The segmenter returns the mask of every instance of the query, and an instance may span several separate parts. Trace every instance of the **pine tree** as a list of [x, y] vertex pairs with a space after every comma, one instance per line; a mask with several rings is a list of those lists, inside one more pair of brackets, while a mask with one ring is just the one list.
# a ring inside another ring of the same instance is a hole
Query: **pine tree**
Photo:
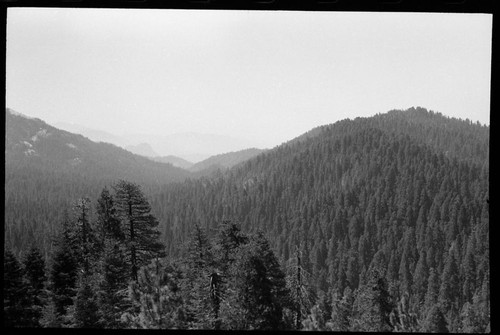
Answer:
[[423, 331], [431, 333], [448, 333], [448, 330], [446, 320], [439, 306], [436, 304], [428, 311], [427, 317], [423, 326]]
[[100, 272], [102, 276], [102, 280], [99, 284], [98, 295], [98, 302], [100, 317], [100, 325], [105, 328], [121, 328], [125, 325], [121, 320], [121, 315], [127, 311], [130, 306], [130, 302], [128, 298], [128, 278], [129, 280], [128, 265], [125, 261], [125, 252], [118, 242], [111, 240], [107, 240], [104, 246], [103, 255], [100, 264]]
[[462, 325], [460, 331], [466, 333], [480, 333], [484, 332], [485, 325], [483, 323], [472, 303], [467, 302], [463, 305], [461, 313]]
[[349, 255], [346, 275], [348, 284], [351, 289], [353, 290], [357, 289], [359, 281], [359, 275], [360, 271], [359, 267], [358, 256], [357, 251], [352, 250]]
[[93, 277], [83, 274], [80, 277], [77, 293], [74, 301], [74, 305], [70, 314], [69, 318], [72, 326], [78, 328], [100, 328], [97, 299], [97, 295], [93, 288], [96, 286], [91, 283]]
[[355, 315], [352, 330], [357, 331], [368, 331], [387, 332], [392, 330], [392, 326], [390, 320], [390, 314], [393, 308], [390, 296], [387, 289], [387, 283], [380, 270], [378, 269], [372, 269], [368, 276], [368, 280], [366, 284], [359, 289], [355, 303]]
[[56, 250], [55, 250], [50, 269], [50, 278], [49, 289], [53, 294], [53, 298], [57, 314], [63, 317], [66, 313], [66, 308], [73, 304], [73, 298], [76, 294], [77, 276], [79, 265], [75, 253], [68, 219], [65, 215], [57, 241]]
[[425, 297], [424, 309], [423, 310], [427, 312], [434, 306], [437, 302], [439, 291], [439, 281], [438, 276], [434, 268], [430, 268], [427, 289]]
[[286, 279], [287, 281], [287, 286], [290, 291], [291, 298], [293, 302], [293, 309], [295, 329], [301, 329], [303, 320], [310, 311], [313, 306], [316, 299], [314, 291], [311, 284], [311, 275], [302, 265], [303, 255], [301, 247], [296, 247], [294, 259], [291, 259], [286, 269], [287, 275]]
[[137, 281], [130, 282], [130, 295], [134, 305], [139, 308], [133, 309], [124, 314], [124, 319], [128, 321], [131, 327], [135, 328], [156, 329], [183, 329], [187, 327], [185, 307], [181, 292], [179, 285], [180, 275], [178, 270], [174, 267], [163, 264], [161, 260], [155, 259], [148, 266], [141, 268]]
[[396, 308], [392, 310], [390, 317], [391, 321], [391, 325], [394, 327], [394, 331], [399, 332], [414, 332], [418, 331], [418, 322], [417, 315], [412, 309], [410, 302], [410, 295], [405, 292], [396, 304]]
[[159, 240], [160, 233], [157, 228], [158, 224], [158, 220], [151, 214], [151, 207], [137, 184], [121, 180], [114, 187], [116, 192], [115, 199], [115, 203], [121, 219], [122, 230], [125, 234], [126, 254], [126, 259], [130, 266], [130, 279], [137, 280], [138, 271], [141, 266], [149, 264], [152, 259], [164, 256], [164, 246]]
[[459, 276], [459, 272], [457, 262], [457, 253], [456, 248], [454, 243], [449, 252], [447, 257], [442, 275], [438, 301], [442, 308], [445, 315], [451, 310], [454, 312], [458, 312], [458, 300], [460, 296]]
[[248, 237], [242, 233], [240, 228], [237, 224], [230, 221], [223, 221], [220, 225], [214, 248], [214, 255], [216, 264], [224, 276], [230, 266], [235, 260], [236, 249], [248, 242]]
[[10, 250], [6, 250], [4, 254], [4, 292], [3, 296], [4, 312], [4, 327], [23, 327], [31, 325], [31, 308], [32, 300], [29, 295], [29, 288], [28, 284], [23, 277], [23, 270], [19, 262], [15, 256]]
[[241, 247], [237, 252], [235, 261], [229, 270], [229, 285], [227, 294], [221, 306], [221, 316], [223, 329], [246, 329], [275, 330], [287, 328], [292, 325], [285, 324], [284, 309], [291, 308], [289, 292], [286, 286], [285, 275], [281, 270], [278, 262], [267, 241], [261, 232], [256, 234], [248, 244]]
[[40, 321], [40, 325], [45, 328], [61, 328], [63, 324], [63, 320], [60, 314], [58, 313], [56, 304], [54, 299], [54, 295], [50, 292], [49, 292], [46, 303], [43, 309]]
[[214, 266], [214, 262], [211, 244], [206, 235], [204, 230], [195, 224], [194, 230], [188, 245], [186, 264], [186, 272], [185, 277], [182, 281], [182, 289], [186, 295], [186, 307], [190, 328], [199, 329], [217, 328], [220, 304], [220, 275]]
[[474, 252], [475, 252], [475, 245], [473, 235], [470, 235], [468, 240], [466, 252], [464, 258], [462, 265], [462, 274], [461, 278], [463, 278], [462, 293], [463, 298], [467, 302], [472, 302], [473, 295], [476, 284], [476, 264]]
[[23, 262], [25, 277], [29, 285], [29, 294], [33, 300], [31, 320], [29, 324], [32, 327], [40, 327], [39, 320], [41, 318], [43, 306], [44, 287], [47, 279], [45, 271], [45, 261], [38, 248], [33, 244], [30, 250], [25, 258]]
[[96, 252], [99, 250], [96, 247], [96, 236], [91, 225], [90, 212], [90, 204], [91, 202], [89, 198], [81, 198], [75, 203], [74, 209], [76, 216], [76, 227], [73, 232], [74, 245], [76, 246], [75, 250], [75, 254], [83, 272], [86, 275], [90, 275], [91, 265], [97, 257]]
[[420, 254], [419, 259], [416, 266], [414, 274], [413, 286], [413, 290], [412, 290], [417, 297], [417, 299], [419, 302], [423, 300], [426, 290], [427, 286], [427, 282], [429, 274], [428, 273], [428, 269], [426, 259], [426, 255], [425, 251], [421, 251]]
[[343, 294], [341, 300], [338, 294], [334, 292], [334, 296], [332, 298], [332, 309], [331, 320], [328, 326], [332, 331], [343, 332], [348, 332], [350, 329], [350, 322], [352, 315], [353, 309], [354, 297], [352, 291], [349, 287], [346, 287]]
[[121, 241], [124, 239], [124, 232], [121, 230], [120, 223], [114, 199], [112, 195], [106, 186], [102, 191], [97, 201], [96, 208], [96, 214], [97, 218], [96, 223], [99, 239], [98, 240], [102, 248], [104, 248], [105, 240], [108, 239], [113, 239]]

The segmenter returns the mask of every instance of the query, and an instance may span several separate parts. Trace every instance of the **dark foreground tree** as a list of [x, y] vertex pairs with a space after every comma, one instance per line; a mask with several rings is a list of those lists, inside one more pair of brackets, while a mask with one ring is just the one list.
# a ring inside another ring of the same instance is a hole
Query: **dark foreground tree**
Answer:
[[82, 274], [80, 277], [77, 293], [74, 301], [74, 305], [72, 306], [70, 318], [71, 326], [77, 328], [100, 328], [97, 299], [97, 295], [94, 289], [95, 286], [92, 282], [92, 277]]
[[141, 266], [149, 264], [152, 259], [164, 256], [164, 246], [159, 240], [160, 233], [157, 228], [158, 224], [158, 220], [151, 214], [151, 207], [138, 185], [127, 181], [121, 180], [114, 187], [116, 192], [115, 201], [121, 220], [121, 229], [125, 235], [124, 241], [126, 248], [126, 261], [130, 266], [130, 280], [138, 280], [138, 272]]
[[121, 319], [122, 314], [130, 307], [130, 301], [128, 298], [128, 280], [130, 276], [128, 270], [128, 266], [125, 261], [125, 253], [122, 247], [116, 242], [112, 240], [108, 240], [104, 246], [103, 255], [100, 266], [100, 272], [102, 276], [102, 280], [99, 284], [98, 302], [100, 315], [100, 324], [105, 328], [123, 328], [124, 324]]
[[76, 294], [76, 290], [79, 264], [75, 255], [75, 249], [68, 221], [66, 217], [63, 222], [61, 230], [57, 240], [57, 244], [50, 270], [50, 279], [49, 288], [52, 293], [52, 298], [54, 302], [57, 314], [63, 317], [66, 313], [66, 309], [73, 304], [73, 298]]
[[39, 327], [40, 325], [39, 321], [41, 317], [44, 303], [44, 289], [47, 278], [45, 271], [45, 261], [38, 248], [34, 244], [24, 259], [23, 264], [25, 271], [25, 277], [29, 286], [29, 295], [33, 300], [31, 310], [32, 311], [29, 324], [32, 327]]
[[120, 221], [114, 199], [106, 186], [102, 191], [96, 205], [96, 229], [99, 237], [98, 242], [100, 248], [104, 249], [105, 240], [110, 239], [121, 241], [124, 237], [124, 233], [121, 229], [120, 225]]
[[187, 248], [187, 256], [184, 262], [185, 269], [184, 271], [185, 275], [181, 283], [182, 290], [184, 294], [186, 305], [188, 323], [190, 329], [212, 329], [217, 327], [216, 321], [218, 318], [220, 303], [220, 275], [214, 265], [214, 261], [211, 243], [203, 229], [196, 225], [193, 232]]
[[29, 296], [29, 288], [23, 277], [23, 270], [18, 260], [10, 250], [6, 250], [4, 254], [4, 289], [3, 293], [4, 315], [4, 327], [22, 327], [29, 326], [31, 305], [32, 301]]
[[330, 322], [326, 324], [330, 330], [341, 332], [345, 332], [349, 331], [350, 327], [350, 322], [352, 314], [352, 310], [354, 301], [354, 297], [350, 288], [346, 287], [343, 294], [341, 299], [339, 293], [333, 293], [332, 302], [332, 313]]
[[78, 199], [73, 208], [76, 216], [75, 225], [73, 232], [73, 242], [75, 246], [74, 251], [80, 267], [85, 275], [90, 275], [92, 266], [98, 257], [99, 250], [95, 230], [91, 223], [90, 210], [91, 212], [91, 202], [88, 197]]
[[124, 314], [124, 321], [126, 321], [128, 327], [134, 328], [157, 329], [181, 329], [186, 328], [186, 321], [184, 303], [179, 286], [180, 274], [176, 267], [169, 264], [165, 265], [161, 260], [154, 259], [149, 266], [141, 268], [139, 272], [138, 279], [130, 284], [130, 297], [134, 305], [129, 311]]
[[429, 311], [426, 318], [422, 329], [424, 332], [435, 333], [448, 333], [448, 330], [446, 320], [438, 304], [435, 304]]
[[375, 268], [369, 272], [367, 283], [360, 288], [354, 303], [355, 312], [354, 314], [353, 331], [384, 332], [392, 331], [392, 326], [390, 320], [390, 314], [393, 308], [387, 286], [386, 280], [379, 269]]
[[234, 262], [228, 270], [228, 286], [225, 299], [221, 304], [220, 314], [223, 329], [240, 329], [276, 330], [289, 328], [293, 325], [285, 323], [284, 309], [292, 309], [290, 294], [286, 285], [285, 277], [273, 252], [263, 234], [259, 232], [251, 238], [248, 244], [238, 248]]
[[44, 308], [43, 308], [41, 317], [40, 321], [40, 325], [45, 328], [58, 328], [62, 327], [63, 319], [59, 313], [58, 313], [53, 293], [49, 291]]

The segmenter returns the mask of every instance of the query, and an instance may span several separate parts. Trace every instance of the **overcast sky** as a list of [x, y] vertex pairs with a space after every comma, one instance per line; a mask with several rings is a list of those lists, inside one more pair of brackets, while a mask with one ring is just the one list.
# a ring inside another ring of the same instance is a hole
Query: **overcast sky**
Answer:
[[448, 115], [489, 124], [492, 14], [449, 14], [251, 11], [229, 11], [9, 8], [7, 18], [6, 106], [24, 114], [40, 118], [50, 123], [71, 122], [117, 134], [132, 133], [170, 134], [184, 132], [195, 132], [226, 135], [252, 140], [264, 147], [272, 147], [301, 134], [314, 127], [347, 118], [372, 115], [390, 110], [421, 106]]

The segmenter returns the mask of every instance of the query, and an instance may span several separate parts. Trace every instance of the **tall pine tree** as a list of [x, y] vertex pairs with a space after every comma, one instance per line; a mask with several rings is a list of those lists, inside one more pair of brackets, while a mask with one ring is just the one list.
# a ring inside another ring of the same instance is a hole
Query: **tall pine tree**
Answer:
[[121, 229], [125, 235], [124, 241], [126, 246], [126, 259], [130, 266], [130, 276], [131, 280], [138, 280], [138, 271], [141, 266], [149, 264], [152, 259], [164, 256], [164, 246], [159, 240], [160, 233], [157, 228], [158, 224], [158, 220], [151, 214], [151, 207], [138, 185], [131, 182], [120, 180], [114, 187], [116, 193], [115, 198], [115, 203], [118, 210], [121, 221]]
[[23, 264], [25, 271], [25, 276], [29, 286], [29, 295], [33, 298], [32, 312], [30, 326], [35, 327], [40, 327], [39, 320], [41, 318], [44, 301], [44, 290], [47, 279], [44, 259], [36, 245], [32, 245], [23, 262]]
[[11, 251], [6, 250], [4, 254], [4, 292], [3, 296], [4, 312], [4, 327], [21, 327], [30, 326], [31, 312], [30, 314], [32, 300], [29, 295], [29, 288], [28, 284], [23, 277], [23, 270], [20, 263]]
[[67, 215], [65, 215], [56, 243], [56, 247], [50, 269], [50, 279], [49, 288], [52, 293], [57, 315], [65, 316], [67, 307], [71, 306], [73, 302], [73, 298], [76, 294], [79, 263], [78, 265], [78, 259], [75, 255], [75, 248]]

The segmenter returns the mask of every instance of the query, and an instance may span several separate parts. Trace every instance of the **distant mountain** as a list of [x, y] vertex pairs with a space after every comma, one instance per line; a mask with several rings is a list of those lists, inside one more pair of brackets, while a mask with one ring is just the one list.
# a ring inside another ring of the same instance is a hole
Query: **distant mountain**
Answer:
[[184, 170], [175, 167], [170, 164], [155, 162], [108, 143], [96, 143], [81, 135], [71, 133], [54, 127], [39, 119], [24, 117], [7, 109], [6, 118], [6, 136], [5, 143], [6, 167], [28, 166], [41, 169], [48, 167], [54, 171], [86, 175], [91, 178], [127, 178], [133, 181], [150, 182], [168, 182], [182, 180], [188, 175]]
[[137, 145], [130, 145], [125, 147], [125, 149], [135, 154], [147, 157], [154, 157], [158, 156], [158, 155], [148, 143], [141, 143]]
[[54, 124], [55, 127], [73, 133], [80, 134], [88, 138], [93, 141], [98, 142], [104, 142], [114, 144], [123, 148], [127, 146], [132, 144], [126, 137], [120, 136], [104, 131], [90, 128], [77, 124], [71, 123], [59, 122]]
[[160, 156], [166, 156], [173, 155], [195, 163], [221, 153], [237, 151], [259, 146], [259, 143], [243, 139], [220, 135], [195, 133], [191, 132], [189, 133], [181, 133], [162, 135], [140, 134], [128, 134], [127, 138], [135, 143], [149, 143]]
[[174, 166], [182, 168], [187, 170], [194, 165], [193, 164], [193, 163], [177, 156], [170, 155], [168, 156], [159, 156], [150, 158], [152, 159], [152, 160], [164, 163], [169, 163], [173, 165]]
[[[194, 132], [178, 133], [162, 135], [152, 134], [130, 134], [130, 133], [119, 135], [104, 131], [89, 128], [78, 124], [60, 122], [54, 125], [61, 129], [74, 133], [81, 134], [94, 141], [111, 143], [143, 156], [150, 157], [159, 156], [163, 157], [168, 156], [175, 156], [183, 159], [189, 162], [199, 162], [215, 155], [225, 152], [237, 151], [262, 145], [258, 142], [221, 135], [196, 133]], [[144, 143], [155, 149], [141, 148], [136, 148]]]
[[193, 172], [207, 171], [208, 172], [214, 171], [218, 169], [226, 169], [230, 168], [247, 160], [267, 150], [252, 148], [248, 149], [216, 155], [212, 156], [207, 159], [197, 163], [192, 166], [189, 170]]
[[[25, 241], [41, 239], [40, 245], [50, 244], [50, 233], [54, 228], [64, 208], [70, 208], [72, 203], [80, 197], [88, 196], [95, 199], [105, 185], [109, 186], [119, 179], [124, 179], [140, 184], [147, 189], [159, 185], [183, 180], [191, 174], [187, 171], [166, 163], [155, 162], [147, 158], [129, 152], [112, 144], [94, 142], [83, 136], [58, 129], [37, 118], [28, 118], [7, 108], [6, 113], [5, 161], [5, 219], [6, 241], [11, 242], [15, 240], [18, 233], [25, 237], [26, 232], [21, 232], [19, 224], [25, 220], [31, 221], [29, 237], [21, 239]], [[29, 213], [38, 213], [33, 216]]]

